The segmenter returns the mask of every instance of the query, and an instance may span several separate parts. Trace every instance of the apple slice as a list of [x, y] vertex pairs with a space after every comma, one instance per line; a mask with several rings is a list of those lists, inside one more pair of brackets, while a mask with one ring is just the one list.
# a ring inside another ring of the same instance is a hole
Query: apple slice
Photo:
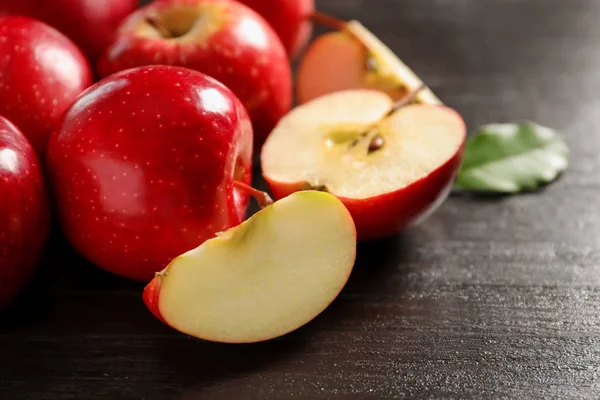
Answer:
[[298, 190], [315, 189], [327, 191], [341, 199], [352, 214], [356, 225], [359, 240], [379, 238], [390, 235], [425, 218], [445, 199], [452, 186], [461, 161], [466, 134], [465, 122], [457, 112], [446, 106], [411, 104], [402, 107], [384, 92], [366, 89], [356, 89], [331, 93], [297, 107], [284, 117], [269, 137], [261, 153], [261, 164], [264, 177], [276, 198], [282, 198]]
[[[297, 103], [301, 104], [323, 95], [342, 90], [367, 88], [385, 92], [394, 100], [400, 100], [424, 84], [422, 80], [379, 39], [359, 22], [354, 20], [347, 22], [335, 20], [332, 25], [341, 30], [321, 35], [310, 45], [299, 66], [297, 78]], [[441, 105], [442, 101], [429, 89], [424, 89], [414, 99], [415, 103]]]
[[268, 340], [288, 333], [307, 323], [323, 311], [337, 296], [345, 284], [353, 268], [356, 252], [356, 233], [352, 218], [343, 204], [331, 194], [315, 191], [302, 191], [267, 206], [239, 225], [205, 242], [198, 247], [175, 258], [145, 289], [143, 297], [147, 306], [157, 318], [180, 332], [209, 341], [233, 343], [247, 343]]

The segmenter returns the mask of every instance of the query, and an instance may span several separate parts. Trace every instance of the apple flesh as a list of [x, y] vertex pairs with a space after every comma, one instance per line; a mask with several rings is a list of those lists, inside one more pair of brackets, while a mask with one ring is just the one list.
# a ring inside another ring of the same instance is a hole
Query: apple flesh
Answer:
[[276, 198], [282, 198], [296, 191], [312, 188], [330, 192], [342, 200], [353, 216], [360, 240], [375, 239], [393, 234], [425, 218], [445, 199], [453, 183], [461, 161], [466, 132], [464, 121], [455, 111], [445, 106], [411, 104], [395, 109], [393, 99], [383, 92], [365, 89], [355, 89], [325, 95], [296, 108], [282, 119], [263, 147], [261, 158], [263, 175]]
[[344, 205], [332, 195], [316, 191], [304, 191], [293, 194], [262, 209], [240, 225], [220, 234], [196, 248], [175, 258], [145, 289], [143, 298], [150, 311], [163, 322], [182, 333], [209, 341], [233, 343], [247, 343], [263, 341], [284, 335], [306, 324], [322, 312], [338, 295], [346, 283], [353, 268], [356, 252], [356, 231], [351, 217]]
[[285, 49], [274, 31], [259, 14], [243, 4], [228, 0], [164, 0], [151, 3], [130, 15], [123, 23], [115, 40], [98, 64], [99, 73], [103, 76], [131, 67], [154, 64], [176, 65], [199, 71], [213, 77], [230, 88], [243, 103], [253, 121], [254, 143], [257, 149], [282, 116], [290, 110], [292, 99], [292, 81], [290, 65]]
[[214, 79], [196, 71], [172, 66], [151, 66], [136, 68], [114, 74], [95, 84], [75, 102], [53, 134], [49, 143], [47, 165], [52, 184], [60, 222], [67, 237], [77, 251], [97, 266], [126, 277], [147, 282], [175, 256], [195, 247], [218, 232], [239, 224], [245, 218], [249, 198], [247, 193], [234, 187], [234, 181], [250, 183], [252, 170], [252, 129], [250, 120], [241, 102], [231, 91]]
[[[297, 103], [301, 104], [323, 95], [338, 91], [354, 89], [372, 89], [381, 91], [387, 94], [394, 100], [400, 100], [410, 93], [423, 85], [422, 80], [404, 63], [378, 38], [357, 21], [351, 21], [343, 24], [342, 30], [328, 33], [321, 35], [310, 45], [299, 66], [297, 78]], [[424, 88], [414, 99], [414, 103], [440, 105], [442, 101], [428, 88]]]
[[26, 16], [47, 23], [71, 39], [91, 60], [95, 60], [110, 43], [121, 20], [136, 9], [138, 5], [138, 0], [1, 0], [0, 5], [0, 15], [17, 15]]
[[26, 17], [10, 16], [0, 18], [0, 103], [0, 113], [18, 127], [34, 148], [39, 158], [43, 160], [49, 135], [59, 120], [78, 95], [92, 83], [92, 74], [88, 63], [81, 51], [65, 36], [46, 24]]
[[46, 189], [39, 160], [30, 144], [21, 132], [7, 119], [0, 117], [0, 309], [4, 308], [28, 281], [38, 265], [41, 254], [45, 246], [49, 230], [50, 220]]
[[263, 16], [276, 32], [284, 45], [290, 58], [295, 58], [304, 48], [310, 39], [312, 32], [312, 23], [309, 18], [315, 12], [315, 7], [314, 0], [239, 0]]

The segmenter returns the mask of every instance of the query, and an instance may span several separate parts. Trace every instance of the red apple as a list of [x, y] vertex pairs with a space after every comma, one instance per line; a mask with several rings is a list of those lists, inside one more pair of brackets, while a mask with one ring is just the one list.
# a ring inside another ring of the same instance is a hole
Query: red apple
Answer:
[[118, 37], [98, 64], [99, 73], [105, 76], [120, 70], [142, 65], [159, 64], [176, 65], [200, 71], [220, 81], [233, 91], [245, 106], [253, 122], [255, 146], [259, 147], [280, 118], [290, 109], [292, 98], [292, 82], [289, 62], [284, 48], [276, 34], [260, 15], [238, 2], [227, 0], [162, 0], [141, 8], [126, 19], [118, 32]]
[[0, 15], [19, 15], [32, 17], [53, 26], [67, 36], [79, 46], [90, 59], [95, 59], [110, 43], [120, 22], [138, 7], [138, 0], [1, 0], [0, 5]]
[[290, 58], [296, 57], [306, 45], [310, 39], [312, 31], [312, 24], [309, 17], [314, 13], [315, 9], [314, 0], [239, 0], [263, 16], [270, 24], [274, 28], [286, 49]]
[[82, 53], [67, 37], [44, 23], [25, 17], [0, 17], [0, 113], [16, 125], [25, 135], [34, 148], [39, 158], [43, 157], [46, 148], [48, 137], [56, 123], [79, 94], [92, 83], [92, 75], [88, 64]]
[[232, 92], [216, 80], [199, 72], [173, 66], [147, 66], [119, 72], [95, 84], [76, 101], [52, 135], [49, 144], [47, 165], [53, 186], [60, 222], [67, 237], [77, 251], [96, 265], [120, 275], [147, 282], [175, 256], [198, 245], [218, 232], [240, 223], [245, 217], [248, 201], [248, 193], [234, 188], [234, 179], [249, 184], [251, 177], [252, 140], [251, 122], [242, 104]]
[[394, 102], [390, 96], [380, 91], [365, 89], [355, 89], [328, 94], [299, 106], [282, 119], [263, 147], [261, 157], [263, 175], [276, 198], [282, 198], [296, 191], [311, 188], [327, 191], [341, 199], [354, 218], [359, 239], [363, 240], [380, 238], [397, 232], [424, 219], [446, 198], [452, 186], [461, 162], [466, 132], [465, 124], [460, 115], [449, 107], [437, 105], [413, 104], [402, 106]]
[[24, 286], [35, 270], [45, 246], [50, 224], [49, 209], [46, 190], [39, 160], [29, 142], [16, 126], [4, 118], [0, 116], [0, 308], [5, 307], [8, 303]]

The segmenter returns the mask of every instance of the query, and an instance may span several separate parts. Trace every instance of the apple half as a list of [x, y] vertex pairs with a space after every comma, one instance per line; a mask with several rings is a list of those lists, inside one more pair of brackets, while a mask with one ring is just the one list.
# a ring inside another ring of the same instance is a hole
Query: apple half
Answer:
[[459, 114], [451, 108], [441, 105], [410, 104], [399, 107], [390, 96], [377, 90], [355, 89], [325, 95], [295, 108], [282, 119], [269, 137], [261, 153], [261, 165], [264, 178], [276, 198], [283, 198], [297, 191], [310, 189], [323, 190], [335, 195], [345, 204], [354, 218], [359, 240], [376, 239], [393, 234], [424, 219], [440, 205], [451, 189], [461, 162], [466, 135], [465, 123]]
[[[354, 20], [341, 24], [340, 30], [321, 35], [310, 45], [300, 63], [296, 79], [297, 93], [297, 103], [301, 104], [323, 95], [342, 90], [357, 89], [373, 89], [385, 92], [394, 100], [400, 100], [419, 87], [423, 86], [423, 81], [378, 38], [358, 21]], [[414, 103], [442, 105], [441, 101], [429, 88], [425, 88], [414, 99]]]
[[349, 212], [335, 196], [317, 191], [301, 191], [265, 207], [241, 224], [222, 233], [196, 248], [177, 257], [146, 286], [143, 298], [150, 311], [164, 323], [185, 334], [209, 341], [231, 343], [247, 343], [263, 341], [284, 335], [306, 324], [323, 311], [337, 296], [345, 285], [353, 268], [356, 254], [356, 230]]

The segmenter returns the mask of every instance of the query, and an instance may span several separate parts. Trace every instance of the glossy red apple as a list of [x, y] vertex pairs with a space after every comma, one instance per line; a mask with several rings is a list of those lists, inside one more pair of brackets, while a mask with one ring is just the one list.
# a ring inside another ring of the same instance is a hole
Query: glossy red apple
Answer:
[[98, 64], [99, 73], [104, 76], [129, 67], [153, 64], [164, 64], [182, 66], [208, 74], [230, 88], [244, 104], [253, 122], [255, 144], [258, 148], [278, 121], [291, 108], [292, 94], [291, 71], [285, 50], [276, 34], [261, 16], [246, 6], [231, 0], [165, 0], [151, 3], [129, 16], [119, 30], [118, 37]]
[[263, 147], [261, 157], [263, 175], [276, 198], [282, 198], [296, 191], [313, 188], [330, 192], [342, 200], [353, 216], [360, 240], [376, 239], [393, 234], [426, 218], [445, 200], [452, 186], [462, 159], [466, 130], [464, 121], [457, 112], [446, 106], [415, 104], [401, 106], [385, 93], [367, 88], [330, 93], [299, 106], [282, 119]]
[[30, 144], [22, 133], [7, 119], [0, 117], [0, 309], [5, 307], [27, 282], [35, 270], [46, 243], [50, 221], [46, 189], [39, 160]]
[[95, 59], [110, 43], [120, 22], [138, 7], [138, 0], [0, 0], [0, 15], [19, 15], [31, 17], [44, 22], [56, 28], [75, 42], [90, 59]]
[[92, 83], [92, 76], [89, 65], [81, 52], [67, 37], [44, 23], [25, 17], [0, 17], [0, 114], [6, 117], [22, 131], [34, 148], [39, 158], [43, 158], [49, 134], [59, 119], [80, 93]]
[[239, 0], [263, 16], [275, 30], [285, 47], [291, 59], [296, 57], [303, 49], [310, 39], [312, 32], [312, 23], [309, 17], [315, 12], [315, 7], [314, 0]]
[[198, 245], [218, 232], [240, 223], [245, 217], [248, 201], [248, 193], [234, 188], [234, 179], [249, 184], [251, 177], [252, 140], [251, 122], [242, 104], [232, 92], [219, 82], [199, 72], [173, 66], [146, 66], [116, 73], [91, 87], [76, 101], [50, 138], [47, 161], [62, 228], [74, 248], [93, 263], [116, 274], [147, 282], [174, 257]]

